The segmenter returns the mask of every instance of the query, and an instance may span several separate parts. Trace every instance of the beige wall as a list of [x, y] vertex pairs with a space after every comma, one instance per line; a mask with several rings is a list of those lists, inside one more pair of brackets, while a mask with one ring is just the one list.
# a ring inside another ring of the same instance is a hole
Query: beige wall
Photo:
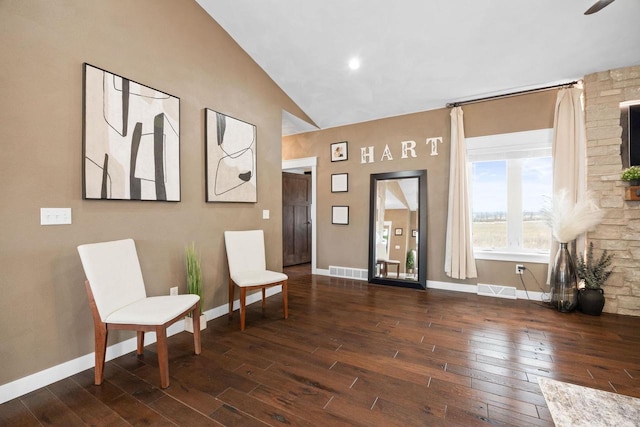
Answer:
[[591, 74], [585, 77], [585, 118], [587, 130], [587, 187], [598, 200], [600, 206], [605, 212], [605, 219], [594, 231], [588, 234], [589, 241], [593, 242], [597, 257], [602, 249], [606, 249], [614, 256], [613, 263], [614, 272], [604, 286], [606, 303], [603, 311], [621, 314], [640, 316], [640, 217], [640, 202], [623, 200], [627, 183], [620, 180], [622, 165], [620, 150], [622, 130], [620, 123], [620, 102], [636, 100], [640, 100], [640, 65], [634, 66]]
[[[170, 286], [179, 285], [181, 292], [186, 292], [183, 248], [193, 240], [203, 257], [205, 310], [227, 303], [226, 264], [222, 235], [224, 229], [264, 228], [269, 249], [268, 266], [281, 269], [281, 194], [272, 188], [281, 187], [281, 109], [306, 117], [297, 107], [194, 1], [156, 0], [66, 0], [3, 0], [0, 4], [0, 26], [3, 38], [0, 47], [0, 92], [3, 98], [0, 108], [0, 131], [3, 154], [0, 158], [1, 230], [0, 256], [0, 385], [94, 351], [92, 322], [83, 285], [84, 275], [76, 250], [77, 244], [130, 237], [136, 240], [147, 287], [150, 295], [168, 294]], [[81, 201], [82, 139], [82, 67], [83, 61], [180, 97], [181, 153], [181, 203], [151, 202]], [[258, 204], [205, 204], [203, 108], [207, 107], [257, 125], [258, 136]], [[39, 226], [40, 207], [72, 207], [73, 225]], [[262, 209], [271, 210], [271, 220], [261, 220]], [[132, 334], [111, 337], [110, 344]]]
[[[317, 179], [317, 267], [325, 270], [331, 265], [366, 269], [368, 253], [369, 195], [369, 174], [403, 170], [428, 169], [428, 280], [452, 282], [443, 272], [448, 189], [450, 134], [449, 109], [435, 110], [318, 131], [283, 138], [283, 159], [292, 159], [311, 156], [318, 156]], [[463, 106], [467, 137], [548, 128], [553, 127], [556, 90], [542, 92]], [[515, 263], [478, 260], [479, 276], [477, 280], [468, 280], [461, 283], [486, 283], [523, 288], [515, 272]], [[330, 174], [349, 172], [349, 193], [330, 193]], [[350, 225], [331, 225], [331, 205], [350, 205]], [[348, 140], [348, 161], [330, 162], [330, 143]], [[401, 159], [401, 141], [415, 140], [417, 158]], [[546, 264], [526, 264], [540, 284], [546, 283]], [[361, 147], [375, 146], [375, 163], [361, 164]], [[438, 148], [438, 156], [431, 156], [426, 138], [442, 136], [444, 141]], [[380, 161], [386, 143], [392, 152], [393, 160]], [[535, 282], [529, 279], [529, 290], [540, 291]]]

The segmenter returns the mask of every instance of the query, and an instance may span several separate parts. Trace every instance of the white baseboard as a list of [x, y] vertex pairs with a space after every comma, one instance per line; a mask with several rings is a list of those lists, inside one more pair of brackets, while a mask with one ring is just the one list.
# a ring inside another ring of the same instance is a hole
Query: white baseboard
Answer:
[[[477, 294], [478, 285], [473, 285], [427, 280], [427, 288], [469, 293]], [[516, 290], [516, 299], [526, 299], [536, 301], [545, 301], [549, 298], [547, 293], [529, 291], [527, 296], [527, 292], [523, 290]], [[313, 274], [314, 274], [332, 277], [337, 277], [331, 275], [329, 269], [316, 269]]]
[[[95, 352], [74, 359], [8, 383], [0, 386], [0, 404], [16, 398], [83, 371], [94, 367]], [[107, 348], [105, 360], [109, 361], [136, 350], [137, 344], [137, 338], [135, 337], [112, 345]], [[228, 303], [204, 312], [208, 321], [228, 314]], [[179, 321], [167, 328], [167, 337], [184, 331], [184, 321]], [[247, 296], [247, 305], [261, 300], [261, 293], [257, 292]], [[145, 345], [156, 343], [156, 334], [148, 331], [145, 335]], [[281, 285], [267, 289], [266, 297], [282, 292]], [[239, 300], [234, 300], [234, 311], [240, 308]]]
[[477, 294], [477, 285], [471, 285], [455, 283], [447, 282], [435, 281], [427, 280], [427, 288], [436, 289], [455, 291], [459, 292], [472, 293]]
[[[427, 281], [427, 288], [446, 290], [477, 294], [477, 285], [472, 285], [435, 281]], [[537, 301], [545, 301], [545, 297], [546, 293], [529, 291], [527, 296], [527, 292], [523, 290], [516, 290], [516, 299], [525, 299]], [[499, 297], [497, 296], [489, 296], [492, 297]]]

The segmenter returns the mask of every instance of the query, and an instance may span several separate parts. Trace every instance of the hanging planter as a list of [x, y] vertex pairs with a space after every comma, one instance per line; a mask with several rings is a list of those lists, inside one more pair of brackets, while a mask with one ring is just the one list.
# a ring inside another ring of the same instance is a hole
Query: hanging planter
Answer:
[[631, 166], [631, 167], [624, 169], [621, 174], [621, 179], [628, 182], [632, 186], [636, 186], [640, 185], [640, 166]]

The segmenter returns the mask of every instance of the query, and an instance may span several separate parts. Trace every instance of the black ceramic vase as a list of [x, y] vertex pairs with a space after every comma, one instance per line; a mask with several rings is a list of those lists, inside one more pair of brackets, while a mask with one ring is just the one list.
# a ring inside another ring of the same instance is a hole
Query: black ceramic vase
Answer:
[[600, 288], [594, 289], [588, 288], [584, 288], [579, 291], [578, 297], [579, 299], [579, 306], [581, 311], [586, 314], [597, 316], [601, 315], [605, 302], [604, 291]]
[[578, 303], [577, 278], [575, 265], [567, 246], [567, 243], [560, 243], [560, 247], [557, 253], [551, 275], [550, 286], [551, 284], [551, 304], [562, 312], [570, 312], [574, 310]]

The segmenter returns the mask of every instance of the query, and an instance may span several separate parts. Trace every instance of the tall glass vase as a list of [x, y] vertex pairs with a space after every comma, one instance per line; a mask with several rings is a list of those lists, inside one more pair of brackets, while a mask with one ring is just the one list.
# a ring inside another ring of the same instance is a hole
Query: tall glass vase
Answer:
[[550, 286], [551, 284], [551, 303], [561, 312], [568, 312], [572, 311], [576, 308], [578, 300], [577, 280], [576, 269], [573, 259], [569, 251], [566, 243], [560, 243], [560, 247], [557, 253], [551, 275]]

